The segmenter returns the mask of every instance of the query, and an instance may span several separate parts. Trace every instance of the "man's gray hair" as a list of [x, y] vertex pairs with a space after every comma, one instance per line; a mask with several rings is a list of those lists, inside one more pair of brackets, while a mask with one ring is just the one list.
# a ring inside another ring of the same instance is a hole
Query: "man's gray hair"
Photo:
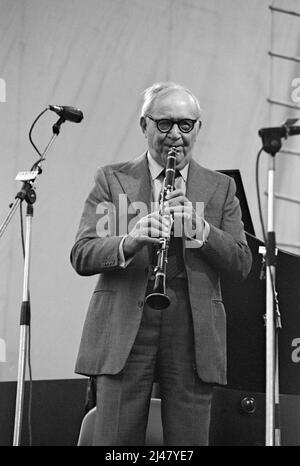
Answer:
[[201, 108], [198, 100], [190, 90], [183, 86], [179, 84], [172, 82], [157, 82], [151, 86], [146, 89], [143, 93], [144, 100], [141, 112], [141, 117], [151, 112], [155, 99], [159, 96], [170, 93], [168, 92], [179, 90], [184, 91], [190, 95], [194, 100], [197, 112], [197, 117], [200, 118], [201, 114]]

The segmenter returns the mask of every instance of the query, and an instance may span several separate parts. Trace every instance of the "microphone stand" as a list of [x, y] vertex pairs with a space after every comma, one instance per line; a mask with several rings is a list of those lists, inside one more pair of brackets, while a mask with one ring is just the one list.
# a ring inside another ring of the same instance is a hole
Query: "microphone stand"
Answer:
[[280, 446], [281, 441], [280, 434], [279, 409], [279, 372], [278, 349], [278, 332], [281, 327], [281, 322], [275, 285], [276, 271], [276, 257], [277, 253], [274, 226], [274, 192], [275, 170], [275, 156], [281, 147], [281, 135], [276, 128], [269, 128], [268, 130], [260, 131], [259, 133], [263, 140], [263, 149], [269, 154], [268, 183], [267, 237], [266, 242], [266, 248], [264, 248], [266, 268], [266, 313], [265, 317], [266, 333], [266, 409], [265, 432], [265, 438], [266, 446]]
[[28, 348], [28, 340], [30, 324], [30, 301], [29, 290], [30, 262], [32, 227], [33, 211], [33, 205], [36, 200], [36, 195], [34, 185], [37, 175], [42, 173], [40, 166], [55, 139], [59, 134], [61, 124], [67, 121], [62, 116], [53, 126], [53, 134], [49, 142], [43, 152], [39, 161], [34, 164], [30, 172], [21, 173], [16, 179], [24, 182], [22, 188], [15, 197], [15, 201], [12, 205], [9, 213], [0, 227], [0, 239], [21, 202], [27, 201], [26, 222], [25, 251], [23, 281], [23, 289], [21, 310], [20, 323], [19, 357], [18, 364], [18, 373], [16, 399], [13, 446], [19, 446], [21, 439], [22, 422], [24, 398], [24, 386], [26, 366], [26, 360]]

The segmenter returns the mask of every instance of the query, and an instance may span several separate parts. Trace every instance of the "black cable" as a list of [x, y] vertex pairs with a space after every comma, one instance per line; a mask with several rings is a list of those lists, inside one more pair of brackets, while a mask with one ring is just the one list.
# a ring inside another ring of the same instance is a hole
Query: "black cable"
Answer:
[[262, 232], [265, 245], [267, 244], [267, 240], [266, 235], [263, 218], [262, 211], [260, 195], [259, 180], [259, 165], [260, 157], [263, 151], [263, 146], [259, 151], [257, 155], [256, 162], [256, 183], [257, 199], [258, 203], [259, 215]]
[[31, 355], [31, 325], [29, 325], [28, 334], [28, 361], [29, 381], [29, 387], [28, 408], [28, 426], [29, 442], [29, 446], [32, 446], [32, 401], [33, 383], [32, 376]]
[[[32, 411], [32, 394], [33, 388], [32, 377], [31, 354], [31, 325], [29, 325], [28, 334], [28, 352], [27, 357], [29, 376], [29, 389], [28, 412], [28, 423], [29, 441], [29, 445], [32, 446], [32, 423], [31, 419]], [[42, 171], [40, 167], [39, 163], [45, 159], [35, 144], [32, 139], [32, 133], [35, 126], [37, 122], [45, 112], [49, 110], [47, 106], [36, 118], [32, 124], [29, 133], [29, 139], [32, 145], [40, 157], [32, 166], [31, 171], [35, 171], [37, 169], [39, 175]], [[23, 256], [25, 257], [24, 239], [23, 228], [23, 224], [22, 213], [21, 216], [21, 226], [22, 238]], [[30, 293], [28, 290], [28, 299], [30, 305]]]
[[35, 125], [39, 119], [48, 109], [48, 107], [47, 107], [38, 115], [32, 124], [32, 125], [29, 132], [29, 139], [32, 145], [41, 158], [42, 158], [42, 155], [39, 150], [34, 143], [32, 139], [32, 132]]
[[19, 205], [20, 207], [20, 218], [21, 236], [22, 249], [23, 255], [23, 259], [25, 259], [25, 251], [24, 234], [23, 216], [22, 207], [22, 203], [21, 201]]
[[[259, 151], [257, 155], [256, 162], [256, 185], [257, 197], [259, 213], [260, 222], [264, 241], [265, 249], [266, 247], [266, 258], [267, 256], [268, 239], [267, 237], [263, 219], [260, 194], [259, 181], [259, 167], [260, 157], [263, 151], [263, 146]], [[279, 328], [281, 328], [281, 324], [280, 315], [278, 308], [278, 304], [276, 288], [275, 286], [273, 274], [272, 273], [270, 269], [270, 275], [272, 288], [273, 298], [274, 302], [276, 306], [277, 316], [279, 319]]]

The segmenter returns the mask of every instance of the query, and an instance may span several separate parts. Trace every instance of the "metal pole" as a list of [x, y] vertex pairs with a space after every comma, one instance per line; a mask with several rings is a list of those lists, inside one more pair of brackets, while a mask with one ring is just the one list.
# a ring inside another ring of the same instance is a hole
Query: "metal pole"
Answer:
[[[274, 406], [275, 398], [274, 371], [275, 367], [274, 352], [275, 347], [274, 326], [274, 317], [273, 312], [274, 306], [273, 299], [272, 278], [271, 274], [274, 276], [273, 266], [268, 266], [267, 262], [266, 275], [266, 428], [265, 432], [266, 444], [268, 446], [274, 446]], [[275, 164], [275, 157], [270, 156], [269, 159], [268, 186], [268, 222], [267, 224], [268, 232], [274, 231], [274, 186]]]
[[30, 326], [30, 312], [29, 289], [30, 263], [31, 236], [32, 228], [33, 205], [27, 204], [26, 223], [25, 258], [24, 267], [23, 290], [23, 298], [21, 311], [20, 332], [19, 354], [18, 375], [16, 400], [15, 417], [13, 444], [15, 447], [20, 445], [22, 425], [23, 404], [24, 398], [24, 385], [26, 366], [27, 347], [29, 324]]

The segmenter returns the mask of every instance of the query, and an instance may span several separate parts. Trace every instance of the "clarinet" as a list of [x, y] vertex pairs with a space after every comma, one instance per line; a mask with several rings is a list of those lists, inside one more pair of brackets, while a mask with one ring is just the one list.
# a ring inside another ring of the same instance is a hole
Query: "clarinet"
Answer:
[[[168, 252], [170, 240], [172, 222], [170, 222], [169, 235], [160, 239], [160, 246], [157, 252], [157, 264], [154, 270], [155, 279], [152, 293], [148, 294], [146, 298], [146, 303], [151, 307], [158, 310], [164, 309], [168, 307], [170, 303], [170, 300], [166, 292], [166, 271], [168, 259]], [[171, 220], [170, 215], [164, 213], [164, 205], [167, 194], [173, 191], [174, 187], [176, 159], [176, 147], [171, 147], [168, 152], [165, 176], [160, 197], [160, 208], [159, 210], [161, 215]]]

